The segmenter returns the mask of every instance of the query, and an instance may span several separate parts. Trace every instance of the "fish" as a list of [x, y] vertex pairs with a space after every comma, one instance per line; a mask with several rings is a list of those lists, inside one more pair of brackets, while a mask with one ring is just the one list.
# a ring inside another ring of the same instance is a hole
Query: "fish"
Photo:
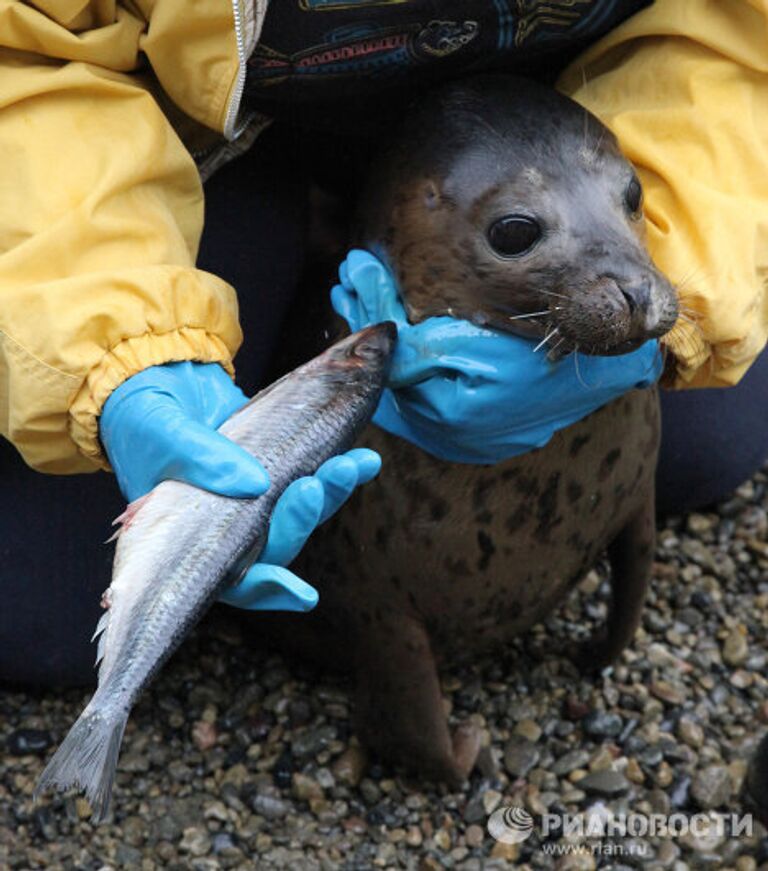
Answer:
[[271, 514], [280, 495], [297, 478], [313, 474], [323, 462], [350, 447], [374, 414], [387, 377], [397, 334], [395, 324], [385, 321], [350, 335], [262, 391], [220, 426], [218, 430], [258, 458], [270, 476], [269, 490], [256, 499], [230, 499], [175, 480], [165, 480], [121, 514], [111, 583], [101, 602], [107, 608], [97, 625], [99, 673], [96, 691], [43, 771], [34, 794], [36, 801], [44, 791], [77, 788], [88, 798], [94, 823], [102, 821], [108, 813], [119, 752], [128, 716], [139, 695], [228, 583], [241, 579], [263, 550]]

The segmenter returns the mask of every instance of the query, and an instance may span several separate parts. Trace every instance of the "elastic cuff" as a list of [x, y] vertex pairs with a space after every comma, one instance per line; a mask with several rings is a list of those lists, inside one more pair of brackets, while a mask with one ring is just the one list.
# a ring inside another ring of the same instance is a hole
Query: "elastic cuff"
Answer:
[[707, 361], [711, 362], [712, 352], [711, 346], [702, 338], [701, 331], [694, 325], [679, 318], [674, 327], [662, 340], [674, 356], [676, 363], [676, 372], [673, 382], [670, 386], [677, 388], [683, 388], [690, 385], [702, 371]]
[[149, 367], [172, 362], [191, 361], [206, 363], [219, 362], [230, 374], [234, 375], [231, 352], [220, 338], [200, 328], [181, 328], [164, 334], [147, 334], [125, 340], [106, 353], [99, 363], [89, 372], [69, 410], [69, 433], [81, 453], [99, 467], [106, 470], [110, 468], [99, 439], [98, 420], [104, 403], [112, 392], [131, 376]]

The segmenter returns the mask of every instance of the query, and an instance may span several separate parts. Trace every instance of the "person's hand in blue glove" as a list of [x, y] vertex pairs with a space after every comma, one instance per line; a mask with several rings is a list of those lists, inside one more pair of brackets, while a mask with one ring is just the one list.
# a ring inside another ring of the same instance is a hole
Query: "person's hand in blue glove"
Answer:
[[412, 442], [438, 458], [454, 462], [492, 464], [545, 445], [557, 431], [572, 424], [631, 389], [652, 385], [661, 373], [662, 361], [657, 342], [651, 340], [630, 354], [606, 357], [572, 354], [556, 362], [549, 361], [545, 350], [534, 352], [538, 342], [478, 326], [452, 317], [432, 317], [416, 325], [409, 324], [390, 272], [378, 259], [366, 251], [352, 250], [340, 269], [341, 283], [332, 290], [332, 304], [353, 330], [387, 319], [398, 325], [398, 338], [389, 383], [373, 419], [377, 425]]
[[[143, 496], [164, 479], [175, 479], [232, 498], [257, 498], [269, 488], [269, 478], [264, 468], [251, 454], [215, 430], [248, 400], [220, 365], [185, 362], [151, 367], [129, 378], [112, 393], [104, 405], [100, 421], [100, 436], [123, 495], [131, 502]], [[357, 486], [376, 476], [382, 463], [375, 452], [360, 448], [326, 461], [314, 476], [299, 479], [287, 488], [275, 506], [265, 547], [258, 561], [236, 585], [225, 591], [220, 600], [245, 609], [309, 610], [317, 603], [317, 591], [284, 567], [293, 560], [316, 527], [339, 509]]]

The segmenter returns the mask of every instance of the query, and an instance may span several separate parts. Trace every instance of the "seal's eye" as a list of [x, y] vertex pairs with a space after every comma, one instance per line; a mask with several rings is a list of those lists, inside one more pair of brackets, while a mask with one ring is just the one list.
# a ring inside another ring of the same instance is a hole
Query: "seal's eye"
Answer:
[[642, 188], [639, 181], [634, 174], [629, 183], [625, 192], [625, 203], [628, 211], [635, 217], [639, 217], [642, 204]]
[[510, 257], [522, 255], [531, 248], [541, 237], [542, 233], [540, 225], [533, 219], [519, 215], [509, 215], [495, 221], [487, 231], [487, 237], [493, 249], [499, 254], [506, 257]]

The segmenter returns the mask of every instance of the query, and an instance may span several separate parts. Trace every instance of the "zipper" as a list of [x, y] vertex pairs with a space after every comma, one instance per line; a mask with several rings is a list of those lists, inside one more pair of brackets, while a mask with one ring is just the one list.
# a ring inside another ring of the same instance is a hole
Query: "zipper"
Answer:
[[228, 141], [237, 137], [247, 122], [241, 125], [240, 130], [236, 130], [235, 126], [245, 85], [247, 60], [245, 49], [241, 12], [238, 0], [231, 0], [233, 15], [238, 57], [238, 72], [232, 97], [226, 115], [223, 134]]

